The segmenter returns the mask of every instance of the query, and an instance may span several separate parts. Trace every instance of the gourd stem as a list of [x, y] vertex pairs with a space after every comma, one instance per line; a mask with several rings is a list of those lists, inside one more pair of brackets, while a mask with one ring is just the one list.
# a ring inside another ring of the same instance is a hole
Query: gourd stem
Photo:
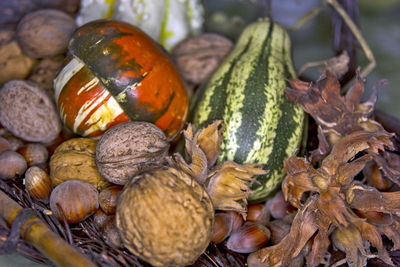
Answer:
[[[20, 236], [32, 245], [47, 257], [57, 266], [93, 267], [97, 266], [88, 259], [47, 227], [38, 217], [35, 216], [28, 219], [22, 224], [21, 229]], [[23, 209], [20, 205], [7, 196], [4, 192], [0, 190], [0, 216], [10, 225], [12, 224], [19, 213]]]

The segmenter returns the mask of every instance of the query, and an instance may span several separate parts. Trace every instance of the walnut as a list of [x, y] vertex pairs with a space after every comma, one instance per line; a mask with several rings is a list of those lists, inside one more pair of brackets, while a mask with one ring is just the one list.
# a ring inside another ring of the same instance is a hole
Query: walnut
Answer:
[[172, 51], [172, 55], [176, 64], [184, 79], [190, 83], [199, 84], [205, 81], [210, 74], [214, 72], [214, 71], [225, 57], [230, 51], [233, 45], [233, 43], [228, 39], [220, 35], [212, 33], [204, 33], [187, 39], [178, 44]]
[[126, 184], [118, 199], [116, 215], [116, 222], [123, 242], [126, 248], [139, 257], [155, 266], [183, 266], [193, 263], [206, 249], [212, 236], [214, 220], [214, 213], [212, 201], [202, 186], [186, 173], [175, 168], [165, 166], [151, 169], [136, 176]]
[[95, 164], [95, 152], [97, 141], [87, 138], [73, 138], [64, 142], [56, 148], [50, 160], [50, 177], [52, 181], [52, 185], [56, 186], [67, 180], [80, 180], [91, 184], [99, 190], [103, 189], [109, 185], [107, 181], [103, 179], [99, 173]]
[[41, 142], [45, 143], [54, 140], [59, 134], [61, 130], [61, 122], [53, 101], [36, 83], [22, 80], [12, 80], [3, 85], [0, 91], [0, 123], [15, 136], [30, 142]]
[[29, 74], [33, 65], [34, 65], [35, 61], [34, 59], [23, 54], [21, 49], [15, 39], [13, 39], [14, 31], [10, 30], [0, 30], [0, 67], [2, 71], [0, 73], [0, 85], [10, 80], [15, 79], [22, 79], [26, 78]]
[[35, 58], [41, 58], [62, 54], [67, 51], [68, 42], [72, 33], [76, 27], [75, 21], [72, 17], [61, 11], [50, 9], [42, 9], [28, 14], [20, 21], [17, 28], [16, 37], [24, 53], [29, 56]]
[[97, 145], [96, 152], [96, 164], [100, 173], [104, 178], [113, 183], [123, 185], [132, 177], [142, 170], [149, 167], [159, 165], [168, 154], [169, 144], [163, 131], [151, 123], [134, 121], [136, 122], [128, 122], [119, 124], [106, 131], [100, 139]]

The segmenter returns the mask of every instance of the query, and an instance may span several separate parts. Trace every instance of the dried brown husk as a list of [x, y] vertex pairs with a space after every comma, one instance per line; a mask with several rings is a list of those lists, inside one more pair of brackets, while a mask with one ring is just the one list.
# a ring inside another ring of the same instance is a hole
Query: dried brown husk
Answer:
[[[392, 264], [388, 251], [384, 248], [381, 235], [385, 235], [398, 247], [400, 239], [396, 232], [399, 223], [397, 217], [400, 192], [380, 192], [375, 188], [365, 185], [354, 179], [369, 161], [375, 161], [380, 168], [391, 170], [385, 173], [390, 175], [393, 180], [400, 176], [400, 172], [391, 169], [381, 155], [385, 149], [393, 149], [393, 145], [390, 139], [393, 135], [385, 131], [371, 132], [362, 130], [354, 132], [338, 141], [332, 148], [331, 152], [322, 162], [320, 167], [315, 169], [307, 159], [293, 156], [286, 162], [285, 167], [288, 175], [283, 182], [282, 188], [286, 199], [299, 210], [295, 217], [289, 234], [279, 243], [273, 246], [264, 248], [257, 252], [250, 255], [248, 262], [249, 266], [260, 266], [265, 263], [271, 266], [289, 265], [292, 260], [299, 255], [308, 240], [313, 240], [313, 245], [306, 258], [308, 266], [316, 266], [328, 258], [329, 253], [330, 237], [332, 235], [335, 247], [346, 253], [346, 260], [349, 266], [364, 266], [369, 258], [378, 258], [388, 264]], [[355, 209], [364, 212], [374, 211], [388, 214], [394, 219], [386, 221], [390, 224], [383, 225], [359, 216], [352, 210]], [[370, 250], [370, 246], [376, 247], [377, 252], [373, 254]]]

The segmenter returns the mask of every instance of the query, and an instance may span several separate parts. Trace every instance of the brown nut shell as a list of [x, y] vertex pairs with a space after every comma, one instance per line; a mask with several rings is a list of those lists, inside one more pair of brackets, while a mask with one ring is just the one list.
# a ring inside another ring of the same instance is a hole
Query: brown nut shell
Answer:
[[155, 266], [184, 266], [193, 263], [206, 249], [212, 236], [214, 220], [214, 211], [211, 199], [203, 187], [187, 174], [170, 167], [162, 167], [157, 169], [150, 169], [136, 176], [126, 184], [118, 199], [116, 217], [116, 222], [124, 244], [126, 248], [139, 257]]
[[185, 80], [191, 83], [199, 84], [205, 81], [216, 69], [233, 47], [232, 41], [220, 35], [213, 33], [203, 33], [184, 40], [172, 49], [172, 56], [180, 72]]
[[3, 85], [0, 91], [0, 123], [15, 136], [30, 142], [49, 142], [57, 137], [61, 130], [61, 122], [53, 101], [38, 85], [32, 82], [21, 80], [12, 80]]
[[51, 185], [51, 181], [48, 174], [42, 169], [36, 166], [31, 166], [25, 173], [25, 179], [24, 181], [26, 189], [30, 195], [31, 196], [37, 199], [42, 200], [47, 200], [49, 197], [52, 189]]
[[46, 92], [50, 94], [50, 96], [54, 98], [53, 81], [57, 73], [63, 65], [64, 59], [64, 55], [59, 55], [53, 57], [41, 59], [38, 63], [34, 65], [28, 79], [40, 85]]
[[40, 58], [54, 56], [66, 52], [69, 40], [76, 27], [76, 24], [73, 18], [67, 14], [61, 11], [52, 9], [44, 9], [32, 12], [23, 17], [17, 26], [16, 37], [20, 46], [25, 54], [33, 58]]
[[77, 223], [83, 220], [97, 211], [99, 207], [98, 198], [98, 191], [91, 185], [85, 182], [77, 180], [70, 180], [61, 184], [54, 188], [51, 194], [50, 199], [50, 208], [53, 213], [58, 219], [58, 220], [63, 221], [64, 215], [67, 223]]
[[17, 152], [19, 153], [24, 157], [27, 162], [28, 166], [38, 165], [43, 164], [48, 160], [48, 152], [47, 148], [43, 145], [38, 143], [30, 143], [18, 149]]
[[22, 156], [16, 152], [12, 151], [6, 151], [0, 154], [0, 179], [11, 179], [16, 178], [23, 175], [27, 168], [27, 164], [26, 161], [23, 156]]
[[110, 184], [104, 179], [103, 179], [97, 169], [95, 162], [95, 153], [97, 141], [89, 138], [73, 138], [64, 142], [57, 147], [50, 159], [50, 176], [53, 186], [56, 186], [68, 180], [80, 180], [91, 184], [99, 190], [101, 190]]
[[132, 177], [144, 169], [158, 165], [164, 160], [169, 148], [169, 144], [163, 131], [153, 124], [146, 122], [132, 121], [130, 122], [122, 123], [115, 126], [106, 131], [100, 139], [97, 145], [96, 152], [96, 164], [101, 175], [109, 181], [115, 184], [123, 185]]
[[101, 208], [105, 213], [110, 215], [115, 214], [116, 208], [117, 198], [119, 194], [123, 187], [119, 185], [111, 185], [111, 186], [104, 188], [99, 194], [99, 203]]
[[1, 85], [10, 80], [15, 79], [25, 79], [29, 74], [35, 62], [33, 58], [29, 57], [23, 53], [20, 47], [15, 39], [13, 39], [14, 31], [10, 30], [0, 30], [0, 66], [1, 70], [0, 75], [0, 85]]

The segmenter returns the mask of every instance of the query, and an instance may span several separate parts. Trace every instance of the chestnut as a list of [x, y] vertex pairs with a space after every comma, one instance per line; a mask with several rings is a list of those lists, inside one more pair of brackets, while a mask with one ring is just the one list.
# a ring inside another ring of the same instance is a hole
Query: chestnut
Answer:
[[65, 218], [68, 223], [77, 223], [85, 219], [97, 211], [99, 207], [98, 196], [98, 192], [95, 187], [88, 183], [78, 180], [69, 180], [62, 183], [53, 189], [50, 198], [50, 208], [54, 215], [61, 221]]

